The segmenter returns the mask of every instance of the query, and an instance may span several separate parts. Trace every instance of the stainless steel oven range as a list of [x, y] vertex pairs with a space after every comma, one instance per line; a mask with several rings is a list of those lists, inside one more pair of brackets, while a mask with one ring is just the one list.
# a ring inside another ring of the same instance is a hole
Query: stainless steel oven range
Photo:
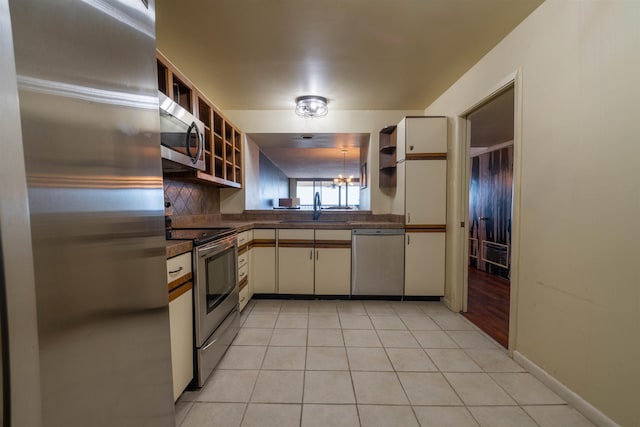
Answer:
[[194, 385], [201, 388], [232, 342], [240, 328], [239, 317], [239, 294], [237, 270], [237, 234], [234, 229], [225, 228], [221, 229], [172, 229], [170, 239], [192, 239], [194, 244], [193, 254], [194, 280], [194, 338], [195, 360]]

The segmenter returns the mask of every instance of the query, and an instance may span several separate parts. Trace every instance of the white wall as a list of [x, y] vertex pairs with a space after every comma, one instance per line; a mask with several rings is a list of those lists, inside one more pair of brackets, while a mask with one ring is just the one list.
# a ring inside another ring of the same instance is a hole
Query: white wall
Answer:
[[[518, 274], [513, 281], [518, 287], [515, 348], [618, 423], [625, 426], [637, 426], [640, 421], [640, 170], [640, 141], [637, 124], [640, 93], [640, 2], [632, 0], [589, 1], [565, 0], [548, 0], [425, 110], [425, 114], [458, 116], [487, 94], [512, 72], [521, 69], [522, 87], [521, 192], [519, 241]], [[454, 224], [463, 219], [460, 190], [462, 172], [457, 120], [452, 120], [450, 131], [450, 190], [448, 223]], [[465, 237], [452, 232], [448, 243], [447, 290], [449, 297], [457, 298], [451, 291], [464, 263], [454, 259]]]
[[243, 184], [241, 189], [232, 189], [220, 188], [220, 209], [221, 213], [241, 213], [246, 209], [259, 209], [260, 203], [259, 168], [259, 148], [253, 141], [244, 134], [243, 149], [243, 166], [242, 170], [243, 176]]
[[[376, 110], [366, 111], [340, 111], [330, 110], [327, 116], [321, 119], [307, 119], [297, 116], [292, 108], [291, 110], [238, 110], [224, 111], [230, 120], [246, 133], [290, 133], [294, 132], [305, 133], [371, 133], [369, 150], [368, 167], [369, 181], [368, 186], [361, 195], [361, 206], [366, 209], [368, 203], [374, 214], [391, 213], [391, 202], [393, 193], [383, 193], [378, 186], [378, 153], [379, 149], [378, 132], [385, 126], [398, 123], [405, 115], [421, 115], [422, 111], [413, 110], [399, 111], [380, 111]], [[231, 191], [239, 192], [235, 190], [222, 190], [221, 195], [221, 209], [222, 213], [231, 212], [237, 212], [240, 207], [238, 203], [229, 204], [225, 195]], [[245, 171], [251, 168], [245, 167]]]

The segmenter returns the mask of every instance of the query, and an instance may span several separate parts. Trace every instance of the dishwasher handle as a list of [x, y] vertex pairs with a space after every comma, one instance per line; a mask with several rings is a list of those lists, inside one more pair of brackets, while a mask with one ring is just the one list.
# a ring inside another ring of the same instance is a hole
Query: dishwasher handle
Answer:
[[361, 235], [404, 235], [405, 233], [403, 228], [396, 229], [352, 229], [352, 236]]

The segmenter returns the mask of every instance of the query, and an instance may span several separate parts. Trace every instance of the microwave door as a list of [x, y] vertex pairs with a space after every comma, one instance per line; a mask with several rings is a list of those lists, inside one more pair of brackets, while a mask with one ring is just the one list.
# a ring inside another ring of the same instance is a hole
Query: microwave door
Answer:
[[[189, 125], [165, 111], [160, 110], [161, 117], [160, 124], [160, 133], [161, 145], [168, 149], [162, 148], [162, 154], [164, 158], [183, 165], [200, 170], [205, 170], [205, 166], [204, 162], [201, 158], [203, 149], [202, 144], [203, 138], [195, 121]], [[171, 165], [163, 163], [165, 170], [170, 170]], [[175, 169], [180, 171], [180, 166]]]

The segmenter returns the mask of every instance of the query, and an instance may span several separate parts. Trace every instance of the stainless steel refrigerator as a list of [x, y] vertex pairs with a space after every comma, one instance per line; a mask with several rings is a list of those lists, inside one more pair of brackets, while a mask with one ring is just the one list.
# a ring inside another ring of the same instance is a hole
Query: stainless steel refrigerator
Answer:
[[[3, 417], [15, 426], [50, 426], [103, 426], [160, 427], [174, 425], [164, 231], [162, 173], [161, 168], [155, 51], [155, 14], [153, 0], [8, 0], [0, 0], [2, 63], [2, 143], [1, 222], [4, 307], [0, 328], [3, 332]], [[13, 46], [16, 74], [5, 79], [6, 53]], [[16, 175], [3, 169], [11, 165]], [[8, 32], [9, 16], [13, 43]], [[23, 401], [27, 392], [33, 401]], [[31, 420], [24, 411], [35, 413]], [[24, 392], [25, 378], [30, 389]]]

